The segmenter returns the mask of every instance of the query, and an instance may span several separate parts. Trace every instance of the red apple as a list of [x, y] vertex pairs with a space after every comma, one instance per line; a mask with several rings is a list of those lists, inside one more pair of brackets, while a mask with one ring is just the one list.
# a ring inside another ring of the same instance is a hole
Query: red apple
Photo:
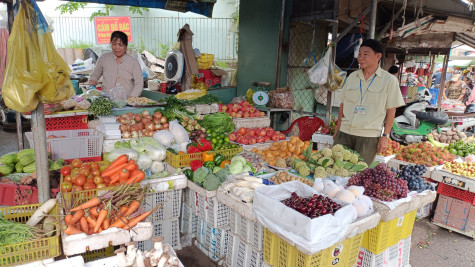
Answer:
[[244, 116], [240, 113], [237, 113], [236, 117], [238, 118], [242, 118]]
[[274, 131], [272, 130], [266, 130], [266, 135], [272, 137], [274, 133]]
[[262, 129], [258, 131], [258, 135], [261, 136], [266, 136], [266, 131], [263, 129]]
[[239, 110], [239, 108], [238, 107], [234, 107], [233, 106], [232, 111], [237, 113]]
[[266, 142], [271, 140], [272, 139], [268, 136], [266, 136], [264, 137]]
[[237, 115], [237, 113], [233, 111], [231, 115], [232, 117], [236, 117]]
[[256, 144], [257, 140], [255, 137], [251, 137], [249, 140], [249, 142], [252, 146], [252, 144]]
[[279, 141], [280, 140], [279, 135], [274, 133], [271, 138], [273, 142], [274, 141]]
[[246, 138], [243, 138], [241, 143], [244, 145], [248, 145], [249, 143], [249, 138], [245, 137]]
[[229, 133], [228, 137], [230, 141], [235, 141], [236, 139], [236, 133], [234, 132], [230, 134]]
[[239, 135], [237, 136], [235, 141], [238, 143], [241, 143], [243, 138], [245, 138], [241, 135]]
[[260, 112], [260, 116], [265, 116], [265, 112]]
[[255, 107], [250, 107], [249, 110], [250, 113], [254, 113], [256, 111]]
[[221, 108], [222, 111], [226, 111], [228, 109], [227, 106], [223, 105]]
[[281, 140], [285, 140], [286, 138], [287, 137], [283, 134], [279, 134], [279, 139]]
[[235, 106], [232, 104], [228, 104], [227, 107], [228, 110], [230, 110]]
[[248, 133], [250, 136], [255, 136], [256, 134], [256, 130], [254, 129], [250, 129], [249, 128]]
[[244, 112], [243, 116], [244, 118], [248, 118], [250, 115], [248, 112]]
[[261, 143], [265, 142], [265, 137], [261, 136], [257, 138], [257, 143]]

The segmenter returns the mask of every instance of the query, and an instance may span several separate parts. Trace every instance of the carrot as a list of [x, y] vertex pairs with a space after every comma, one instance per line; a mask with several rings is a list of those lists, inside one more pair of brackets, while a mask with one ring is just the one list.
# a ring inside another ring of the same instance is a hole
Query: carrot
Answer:
[[119, 182], [120, 177], [120, 173], [119, 172], [115, 173], [111, 178], [111, 180], [109, 184], [110, 185], [114, 184], [118, 182]]
[[104, 171], [101, 173], [101, 177], [110, 177], [114, 175], [114, 174], [118, 172], [122, 169], [127, 165], [127, 163], [123, 163], [123, 164], [118, 165], [110, 169], [108, 169]]
[[108, 213], [106, 209], [102, 209], [99, 214], [98, 219], [97, 217], [97, 222], [94, 228], [94, 232], [97, 233], [106, 217]]
[[110, 225], [110, 218], [108, 218], [106, 217], [103, 222], [103, 226], [102, 224], [104, 230], [108, 229]]
[[132, 200], [129, 205], [128, 209], [127, 210], [123, 215], [126, 216], [128, 216], [135, 212], [140, 206], [141, 205], [139, 201], [135, 200]]
[[96, 208], [98, 207], [92, 207], [91, 209], [90, 207], [89, 213], [93, 215], [94, 217], [98, 217], [99, 213], [98, 209]]
[[113, 161], [104, 171], [106, 171], [117, 166], [118, 165], [120, 165], [124, 163], [127, 163], [128, 159], [127, 155], [124, 154], [120, 156]]
[[132, 176], [127, 180], [126, 184], [137, 183], [138, 183], [144, 179], [145, 177], [145, 175], [143, 171], [139, 171], [138, 175]]
[[68, 234], [69, 235], [73, 235], [83, 233], [82, 231], [71, 225], [68, 225], [66, 229], [65, 228], [64, 233]]
[[143, 220], [152, 213], [156, 211], [161, 205], [159, 204], [154, 208], [142, 214], [130, 219], [127, 224], [126, 226], [122, 227], [123, 229], [127, 230], [135, 226], [140, 222]]
[[124, 205], [120, 207], [119, 211], [120, 215], [124, 216], [124, 215], [127, 211], [129, 208], [126, 206]]
[[74, 225], [75, 224], [83, 217], [84, 217], [84, 210], [79, 210], [75, 212], [70, 221], [70, 225]]
[[109, 225], [109, 228], [114, 227], [121, 228], [129, 221], [125, 218], [127, 217], [122, 216], [124, 217], [120, 217], [120, 219], [115, 220], [113, 223]]
[[129, 163], [123, 168], [126, 169], [130, 172], [138, 168], [138, 165], [134, 163]]
[[87, 235], [91, 235], [94, 234], [93, 228], [95, 227], [92, 226], [90, 224], [88, 230]]
[[131, 164], [136, 164], [136, 161], [134, 160], [129, 160], [128, 163]]
[[81, 217], [80, 222], [81, 231], [85, 232], [83, 233], [88, 233], [88, 223], [86, 218], [85, 217]]
[[75, 211], [82, 210], [97, 206], [98, 205], [102, 202], [101, 201], [100, 197], [96, 196], [86, 202], [70, 210], [71, 211]]
[[97, 223], [96, 219], [95, 219], [90, 216], [89, 216], [86, 218], [88, 222], [92, 227], [90, 228], [94, 229], [94, 228]]
[[65, 224], [68, 225], [70, 224], [70, 219], [71, 221], [72, 215], [71, 214], [67, 214], [64, 218]]
[[130, 173], [129, 170], [128, 170], [124, 168], [120, 171], [119, 172], [119, 180], [120, 182], [124, 182], [128, 180], [127, 179], [130, 177]]

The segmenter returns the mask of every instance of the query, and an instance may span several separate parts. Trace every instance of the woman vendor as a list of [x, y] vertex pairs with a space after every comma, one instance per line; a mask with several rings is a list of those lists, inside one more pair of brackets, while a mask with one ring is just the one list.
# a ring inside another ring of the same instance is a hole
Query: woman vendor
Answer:
[[137, 97], [141, 95], [143, 88], [143, 77], [141, 68], [137, 59], [127, 54], [128, 37], [124, 32], [118, 31], [114, 31], [111, 35], [110, 41], [111, 43], [112, 52], [102, 55], [98, 60], [93, 73], [90, 78], [90, 85], [97, 85], [98, 80], [102, 75], [102, 87], [104, 92], [110, 93], [111, 89], [121, 87], [124, 91], [127, 97]]
[[446, 99], [451, 99], [453, 100], [462, 101], [464, 97], [467, 88], [466, 84], [462, 81], [460, 79], [461, 75], [459, 74], [454, 74], [451, 78], [449, 82], [447, 82], [445, 88], [444, 86], [443, 94], [443, 98]]

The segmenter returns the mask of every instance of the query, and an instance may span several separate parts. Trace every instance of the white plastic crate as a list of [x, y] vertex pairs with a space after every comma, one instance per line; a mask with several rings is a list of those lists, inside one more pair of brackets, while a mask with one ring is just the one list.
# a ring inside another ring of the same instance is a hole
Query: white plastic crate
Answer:
[[229, 223], [229, 208], [217, 200], [217, 191], [208, 191], [204, 189], [190, 181], [188, 183], [188, 189], [193, 192], [188, 193], [187, 200], [195, 214], [204, 220], [213, 227], [219, 228], [223, 228], [228, 227]]
[[333, 137], [334, 136], [315, 133], [312, 136], [312, 142], [317, 143], [317, 150], [319, 151], [323, 149], [324, 148], [328, 148], [332, 146], [334, 141], [333, 138]]
[[196, 237], [199, 219], [198, 216], [194, 215], [192, 212], [190, 207], [184, 203], [182, 205], [182, 213], [180, 219], [180, 233], [187, 235], [191, 235], [192, 238]]
[[[195, 213], [197, 204], [196, 206], [194, 199], [195, 201], [194, 192], [189, 188], [185, 188], [183, 191], [183, 203], [188, 205], [189, 208], [190, 206], [191, 211]], [[192, 208], [195, 207], [195, 209]]]
[[421, 219], [430, 216], [432, 211], [433, 206], [433, 202], [431, 203], [429, 203], [424, 206], [423, 206], [418, 209], [417, 208], [416, 218]]
[[[47, 151], [50, 153], [53, 160], [60, 158], [65, 159], [69, 159], [93, 157], [101, 156], [102, 152], [102, 147], [104, 136], [102, 133], [93, 129], [81, 129], [77, 130], [46, 131], [46, 135]], [[31, 148], [34, 148], [33, 132], [26, 132], [25, 134], [29, 142]], [[48, 136], [55, 136], [58, 138], [48, 138]]]
[[357, 260], [356, 267], [380, 267], [405, 266], [409, 266], [409, 260], [411, 244], [411, 235], [409, 237], [400, 241], [395, 245], [388, 248], [379, 254], [374, 254], [362, 247], [360, 249]]
[[196, 243], [200, 245], [197, 246], [209, 252], [208, 255], [211, 259], [216, 260], [216, 261], [225, 257], [227, 252], [227, 246], [229, 235], [230, 229], [224, 229], [214, 228], [208, 224], [204, 220], [200, 220], [198, 227], [199, 228], [198, 232], [196, 236]]
[[180, 218], [181, 206], [182, 189], [178, 190], [172, 190], [147, 194], [145, 198], [144, 207], [145, 210], [149, 210], [162, 202], [162, 207], [152, 214], [149, 217], [152, 223], [174, 218]]
[[226, 265], [229, 267], [259, 267], [264, 266], [264, 255], [262, 250], [258, 251], [245, 242], [240, 238], [232, 233], [230, 233], [228, 241], [228, 247], [226, 255]]
[[[173, 219], [156, 222], [154, 222], [153, 227], [153, 236], [164, 236], [164, 242], [169, 244], [175, 249], [180, 250], [181, 248], [180, 238], [179, 221], [178, 217]], [[143, 241], [137, 242], [137, 248], [143, 251], [145, 250], [149, 250], [153, 247], [153, 243], [151, 239]]]
[[229, 217], [229, 223], [231, 232], [247, 242], [254, 250], [261, 251], [264, 249], [264, 227], [256, 221], [250, 220], [236, 212], [237, 211], [230, 210]]

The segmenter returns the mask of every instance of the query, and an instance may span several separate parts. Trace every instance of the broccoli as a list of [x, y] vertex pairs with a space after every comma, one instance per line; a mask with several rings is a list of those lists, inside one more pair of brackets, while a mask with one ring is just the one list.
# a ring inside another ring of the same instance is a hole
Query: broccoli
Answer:
[[209, 191], [212, 191], [217, 190], [221, 183], [219, 178], [215, 175], [210, 173], [206, 175], [203, 182], [203, 188], [204, 188]]
[[341, 144], [337, 144], [333, 146], [331, 150], [332, 150], [333, 153], [337, 152], [341, 152], [345, 149], [344, 148]]
[[300, 175], [304, 176], [308, 176], [310, 174], [310, 170], [309, 167], [304, 164], [305, 165], [301, 165], [300, 168], [299, 166], [297, 170]]
[[287, 166], [286, 161], [284, 159], [280, 158], [278, 159], [277, 160], [275, 164], [276, 167], [282, 168], [286, 168]]
[[349, 161], [351, 158], [352, 153], [351, 152], [347, 150], [343, 150], [342, 153], [344, 162], [345, 161]]
[[358, 160], [358, 155], [357, 155], [353, 153], [351, 155], [350, 162], [354, 164], [355, 164], [357, 163], [359, 159]]
[[206, 176], [210, 172], [208, 168], [204, 167], [202, 167], [194, 171], [193, 176], [193, 182], [199, 185], [203, 184], [203, 182]]
[[343, 156], [342, 152], [333, 152], [333, 153], [332, 157], [335, 161], [339, 159], [339, 160], [343, 160]]
[[349, 175], [348, 176], [348, 171], [345, 169], [338, 169], [335, 171], [335, 175], [337, 176], [344, 177], [348, 177]]
[[321, 155], [322, 153], [323, 157], [328, 157], [329, 159], [332, 155], [332, 150], [329, 148], [325, 148], [321, 150]]
[[314, 178], [327, 178], [328, 175], [326, 171], [324, 170], [320, 170], [320, 168], [317, 172], [317, 169], [314, 174]]
[[318, 160], [318, 164], [319, 164], [325, 167], [329, 167], [329, 166], [333, 165], [334, 162], [333, 159], [332, 159], [328, 157], [323, 157]]
[[229, 172], [225, 169], [222, 169], [220, 170], [213, 175], [216, 175], [218, 177], [221, 182], [224, 182], [226, 179]]

